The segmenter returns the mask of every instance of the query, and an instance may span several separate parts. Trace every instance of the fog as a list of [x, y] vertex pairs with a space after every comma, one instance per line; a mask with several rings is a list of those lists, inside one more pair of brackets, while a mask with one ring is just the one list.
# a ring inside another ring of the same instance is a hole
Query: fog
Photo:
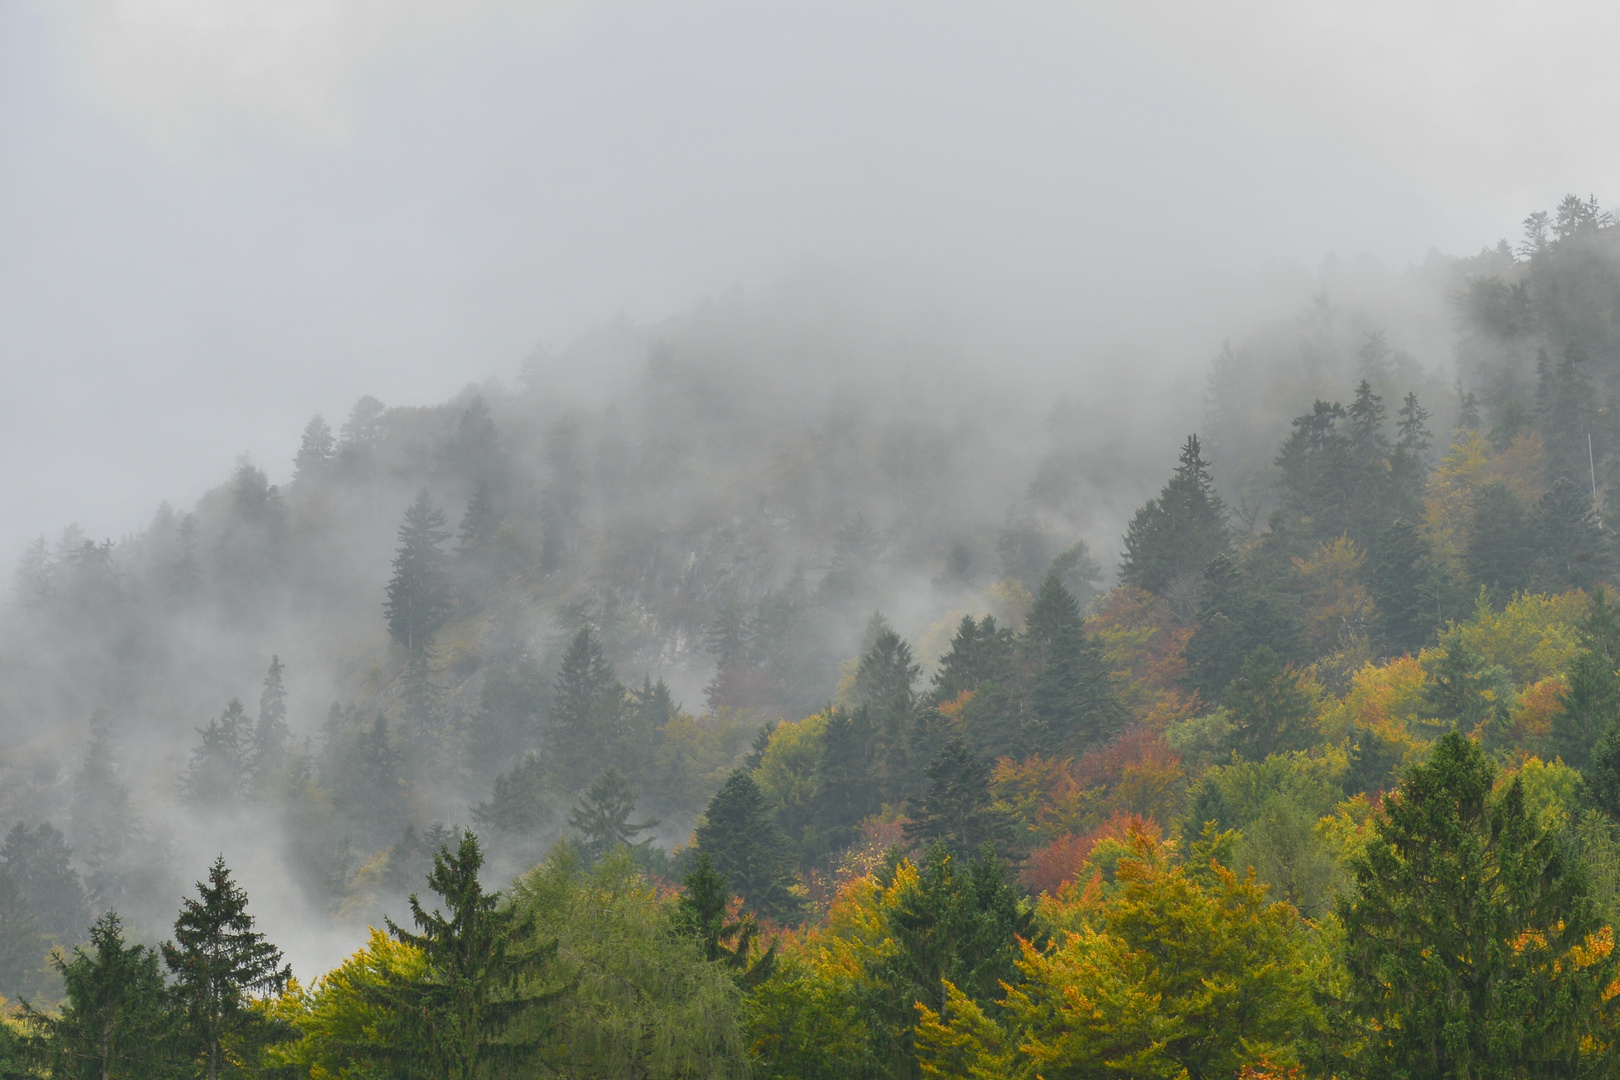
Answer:
[[[0, 552], [15, 560], [41, 535], [60, 569], [83, 541], [112, 540], [118, 604], [53, 584], [78, 607], [30, 623], [17, 595], [0, 672], [0, 736], [10, 786], [1, 823], [66, 818], [94, 710], [108, 714], [123, 780], [173, 881], [190, 881], [225, 848], [302, 976], [333, 964], [401, 890], [361, 880], [404, 823], [469, 822], [497, 772], [434, 757], [386, 828], [322, 817], [317, 842], [354, 851], [299, 876], [294, 819], [245, 811], [200, 818], [176, 796], [200, 727], [237, 696], [252, 715], [271, 654], [285, 662], [292, 739], [320, 747], [330, 704], [455, 726], [474, 715], [507, 646], [549, 681], [574, 630], [592, 625], [627, 686], [661, 678], [695, 718], [717, 673], [707, 640], [720, 611], [792, 594], [807, 620], [805, 668], [714, 730], [729, 765], [762, 721], [832, 700], [875, 606], [933, 663], [954, 618], [1006, 601], [998, 581], [1031, 579], [1078, 541], [1110, 583], [1125, 522], [1171, 471], [1182, 437], [1211, 423], [1210, 366], [1226, 342], [1240, 347], [1265, 390], [1226, 426], [1216, 474], [1235, 503], [1311, 396], [1350, 394], [1365, 336], [1376, 331], [1407, 358], [1396, 376], [1450, 423], [1460, 274], [1449, 261], [1518, 237], [1522, 215], [1615, 174], [1619, 151], [1591, 137], [1612, 65], [1529, 50], [1508, 7], [1433, 5], [1421, 19], [1398, 6], [1245, 4], [1212, 19], [1201, 5], [592, 3], [278, 4], [273, 12], [191, 3], [0, 5], [0, 496]], [[432, 707], [420, 703], [381, 612], [400, 515], [425, 485], [453, 531], [484, 482], [510, 527], [499, 561], [469, 572], [462, 628], [434, 646]], [[338, 429], [367, 394], [392, 407], [375, 433], [343, 432], [328, 478], [294, 477], [293, 460], [312, 414]], [[275, 540], [243, 541], [242, 470], [251, 463], [279, 488]], [[177, 523], [194, 511], [201, 592], [173, 592]], [[703, 800], [669, 783], [661, 845], [684, 843]], [[135, 926], [159, 935], [169, 882], [130, 885]], [[561, 831], [570, 792], [557, 792], [553, 821], [498, 853], [509, 871]], [[1590, 20], [1575, 49], [1612, 39], [1611, 14], [1568, 5], [1540, 17]], [[485, 402], [503, 455], [491, 466], [471, 436]], [[869, 552], [868, 577], [841, 579], [850, 552]], [[1040, 566], [1012, 573], [1026, 539]]]

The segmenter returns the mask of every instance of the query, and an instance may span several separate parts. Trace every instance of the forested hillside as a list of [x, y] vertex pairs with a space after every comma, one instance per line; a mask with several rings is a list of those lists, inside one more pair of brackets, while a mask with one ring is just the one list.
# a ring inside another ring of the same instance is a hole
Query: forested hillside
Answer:
[[[24, 556], [0, 641], [7, 832], [0, 858], [0, 989], [12, 1002], [0, 1046], [14, 1075], [400, 1076], [1155, 1077], [1610, 1075], [1620, 1064], [1620, 609], [1613, 510], [1620, 500], [1620, 228], [1592, 200], [1529, 217], [1523, 243], [1419, 267], [1346, 305], [1324, 284], [1305, 308], [1219, 350], [1202, 401], [1127, 400], [1106, 380], [1058, 392], [932, 342], [815, 335], [741, 299], [645, 330], [619, 326], [528, 365], [518, 390], [488, 385], [428, 409], [361, 400], [341, 423], [309, 422], [286, 484], [247, 460], [196, 505], [115, 544], [69, 532]], [[278, 934], [338, 936], [342, 966], [289, 972]], [[590, 395], [562, 395], [584, 369], [603, 374]]]

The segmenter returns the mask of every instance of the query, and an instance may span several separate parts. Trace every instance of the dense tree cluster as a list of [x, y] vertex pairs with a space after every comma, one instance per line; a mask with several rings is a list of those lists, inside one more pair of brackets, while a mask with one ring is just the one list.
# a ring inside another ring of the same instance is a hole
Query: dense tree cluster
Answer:
[[[257, 927], [222, 858], [172, 919], [178, 860], [132, 782], [130, 728], [98, 712], [57, 816], [17, 819], [0, 845], [0, 1076], [486, 1077], [1501, 1077], [1613, 1075], [1620, 1062], [1620, 603], [1609, 507], [1620, 456], [1612, 426], [1614, 225], [1585, 201], [1529, 221], [1527, 243], [1465, 261], [1460, 358], [1473, 389], [1446, 400], [1378, 330], [1356, 330], [1349, 379], [1270, 427], [1265, 462], [1222, 460], [1243, 447], [1231, 397], [1212, 395], [1210, 440], [1187, 436], [1163, 486], [1129, 520], [1113, 588], [1085, 546], [1025, 505], [970, 536], [935, 518], [929, 544], [856, 508], [816, 524], [787, 472], [749, 514], [822, 530], [790, 573], [754, 574], [720, 524], [681, 536], [685, 562], [669, 563], [649, 523], [614, 533], [602, 511], [648, 469], [673, 482], [686, 445], [648, 416], [646, 444], [618, 444], [568, 418], [526, 430], [493, 394], [432, 415], [362, 401], [338, 434], [312, 421], [285, 490], [246, 461], [207, 506], [167, 519], [139, 569], [82, 536], [35, 548], [19, 573], [19, 602], [45, 641], [94, 612], [134, 643], [156, 623], [143, 589], [180, 612], [228, 603], [233, 626], [282, 626], [279, 604], [350, 603], [349, 585], [323, 579], [307, 548], [333, 506], [391, 474], [390, 564], [366, 578], [362, 686], [313, 726], [298, 716], [311, 675], [285, 646], [218, 689], [169, 783], [191, 822], [279, 828], [299, 891], [341, 925], [384, 926], [335, 969], [301, 984]], [[935, 618], [890, 625], [884, 581], [916, 570], [927, 550]], [[673, 654], [713, 662], [702, 704], [689, 711], [659, 674], [674, 677]], [[664, 358], [647, 375], [691, 421], [719, 404], [684, 397]], [[1325, 299], [1300, 324], [1312, 350], [1337, 340]], [[857, 431], [820, 463], [839, 473]]]

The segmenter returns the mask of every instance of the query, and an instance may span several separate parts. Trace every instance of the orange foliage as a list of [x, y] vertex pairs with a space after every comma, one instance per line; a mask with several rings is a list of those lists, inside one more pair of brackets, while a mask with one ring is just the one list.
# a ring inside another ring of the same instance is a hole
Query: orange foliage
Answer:
[[1122, 844], [1131, 844], [1133, 836], [1147, 838], [1156, 846], [1162, 838], [1162, 832], [1157, 822], [1117, 810], [1107, 821], [1083, 834], [1064, 834], [1032, 853], [1021, 875], [1023, 882], [1036, 894], [1043, 892], [1056, 896], [1066, 884], [1077, 881], [1086, 870], [1086, 863], [1099, 843], [1110, 840]]
[[1040, 840], [1050, 840], [1062, 834], [1085, 832], [1117, 813], [1128, 813], [1165, 822], [1178, 810], [1185, 786], [1185, 772], [1180, 758], [1156, 731], [1138, 725], [1076, 760], [1056, 760], [1035, 755], [1021, 761], [1005, 758], [999, 760], [992, 775], [991, 792], [1000, 805], [1015, 815]]
[[1096, 614], [1087, 620], [1086, 631], [1097, 636], [1114, 678], [1116, 691], [1138, 719], [1151, 713], [1165, 694], [1175, 694], [1185, 671], [1184, 649], [1195, 628], [1175, 625], [1166, 601], [1134, 586], [1119, 586], [1108, 593]]
[[1552, 718], [1562, 709], [1561, 700], [1568, 687], [1563, 679], [1557, 676], [1548, 676], [1523, 689], [1511, 713], [1513, 741], [1521, 745], [1532, 740], [1546, 738], [1551, 732]]

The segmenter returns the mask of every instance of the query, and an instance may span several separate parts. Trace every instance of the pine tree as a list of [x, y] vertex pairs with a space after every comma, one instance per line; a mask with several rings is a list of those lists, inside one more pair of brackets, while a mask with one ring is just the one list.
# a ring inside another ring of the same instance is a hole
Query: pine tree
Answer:
[[1594, 744], [1620, 716], [1620, 640], [1620, 611], [1606, 589], [1598, 589], [1592, 595], [1589, 610], [1577, 627], [1582, 648], [1570, 666], [1567, 686], [1551, 724], [1551, 743], [1556, 754], [1569, 766], [1584, 771], [1587, 767]]
[[244, 708], [239, 700], [233, 698], [219, 718], [198, 730], [201, 740], [194, 750], [182, 783], [182, 792], [187, 799], [197, 806], [218, 807], [233, 805], [241, 799], [248, 776], [248, 757], [251, 737]]
[[1005, 683], [1010, 679], [1013, 649], [1011, 632], [997, 627], [993, 616], [987, 615], [977, 622], [969, 615], [965, 614], [951, 643], [951, 651], [941, 658], [933, 680], [931, 699], [935, 704], [952, 701], [965, 691], [974, 691], [987, 682]]
[[476, 563], [486, 563], [492, 554], [495, 533], [501, 523], [496, 511], [490, 484], [480, 481], [474, 489], [458, 526], [458, 554], [461, 558]]
[[734, 771], [711, 800], [695, 834], [697, 850], [708, 854], [715, 868], [751, 910], [767, 918], [789, 921], [799, 916], [803, 903], [792, 890], [795, 882], [787, 838], [780, 831], [762, 792], [749, 774], [741, 769]]
[[282, 953], [254, 929], [255, 919], [247, 913], [248, 896], [231, 878], [222, 856], [211, 866], [207, 883], [197, 882], [198, 898], [185, 898], [175, 926], [175, 940], [161, 945], [161, 953], [174, 981], [174, 992], [186, 1018], [185, 1044], [203, 1067], [208, 1080], [217, 1080], [228, 1047], [236, 1053], [270, 1040], [278, 1034], [265, 1014], [249, 1007], [256, 996], [282, 993], [291, 977], [291, 968], [282, 964]]
[[1528, 573], [1535, 550], [1535, 539], [1530, 522], [1519, 499], [1500, 481], [1480, 488], [1473, 501], [1474, 532], [1465, 551], [1464, 564], [1469, 577], [1476, 583], [1487, 586], [1504, 602], [1527, 585]]
[[63, 834], [46, 821], [31, 830], [24, 822], [18, 822], [8, 831], [0, 848], [0, 860], [16, 885], [23, 900], [39, 916], [42, 930], [57, 943], [64, 944], [77, 940], [91, 914], [82, 882], [71, 861], [72, 852]]
[[819, 840], [819, 848], [825, 852], [841, 850], [853, 842], [856, 826], [879, 808], [879, 786], [874, 771], [873, 733], [868, 708], [863, 706], [850, 713], [836, 708], [829, 710], [822, 736], [821, 753], [815, 774], [816, 791], [811, 812]]
[[1608, 577], [1613, 568], [1612, 548], [1599, 524], [1591, 496], [1587, 489], [1565, 477], [1559, 477], [1537, 503], [1531, 526], [1540, 555], [1536, 585], [1551, 592], [1577, 588], [1591, 592], [1598, 582]]
[[250, 757], [250, 769], [256, 785], [264, 791], [287, 761], [287, 745], [290, 738], [290, 731], [286, 722], [286, 693], [283, 681], [283, 667], [278, 656], [273, 656], [263, 684]]
[[523, 917], [501, 902], [500, 893], [485, 893], [477, 880], [484, 857], [474, 834], [463, 831], [457, 850], [439, 849], [426, 883], [443, 899], [449, 914], [425, 910], [414, 893], [409, 898], [415, 933], [385, 919], [390, 934], [424, 953], [427, 976], [408, 980], [391, 971], [369, 997], [389, 1014], [385, 1029], [371, 1044], [372, 1051], [406, 1074], [441, 1080], [470, 1080], [498, 1069], [504, 1074], [529, 1064], [543, 1044], [541, 1032], [512, 1027], [519, 1015], [558, 996], [564, 988], [537, 990], [535, 982], [556, 956], [558, 942], [536, 943], [534, 916]]
[[1368, 1024], [1358, 1072], [1369, 1077], [1410, 1078], [1583, 1075], [1587, 1047], [1612, 1027], [1619, 1003], [1604, 1000], [1606, 988], [1615, 976], [1615, 958], [1605, 950], [1585, 961], [1574, 958], [1601, 928], [1580, 868], [1559, 836], [1542, 832], [1525, 811], [1523, 789], [1516, 778], [1501, 795], [1492, 795], [1495, 769], [1481, 748], [1455, 731], [1441, 738], [1427, 763], [1409, 772], [1396, 799], [1386, 800], [1363, 854], [1352, 857], [1353, 890], [1338, 903], [1344, 928], [1352, 1010]]
[[1284, 666], [1270, 648], [1262, 646], [1249, 655], [1238, 675], [1225, 690], [1224, 703], [1234, 728], [1233, 741], [1238, 752], [1248, 760], [1259, 761], [1269, 755], [1307, 748], [1315, 738], [1310, 726], [1311, 700], [1299, 685], [1298, 675]]
[[[597, 777], [570, 814], [569, 825], [580, 835], [589, 856], [594, 862], [618, 846], [637, 846], [636, 835], [660, 824], [657, 818], [651, 818], [639, 823], [630, 823], [636, 807], [636, 794], [622, 774], [610, 767]], [[648, 838], [641, 844], [650, 844], [652, 838]]]
[[556, 763], [560, 776], [576, 778], [593, 774], [604, 762], [616, 759], [620, 741], [626, 695], [594, 634], [588, 627], [579, 630], [564, 653], [553, 686], [549, 720], [551, 741], [556, 752]]
[[1427, 425], [1431, 413], [1421, 406], [1415, 392], [1408, 392], [1398, 412], [1397, 433], [1397, 447], [1416, 457], [1420, 457], [1432, 446], [1432, 434]]
[[174, 1058], [175, 1018], [167, 1009], [168, 989], [159, 968], [159, 951], [126, 941], [118, 914], [107, 911], [89, 929], [89, 950], [76, 945], [71, 954], [53, 954], [52, 962], [62, 980], [65, 999], [57, 1013], [47, 1013], [25, 1006], [24, 1019], [44, 1040], [52, 1076], [64, 1080], [110, 1080], [114, 1077], [140, 1077], [149, 1080], [179, 1075], [182, 1063]]
[[1129, 525], [1125, 539], [1126, 550], [1120, 572], [1121, 582], [1162, 594], [1174, 581], [1198, 576], [1212, 559], [1229, 551], [1230, 539], [1227, 511], [1216, 490], [1196, 434], [1188, 437], [1174, 474], [1158, 496], [1138, 510]]
[[0, 867], [0, 995], [11, 997], [34, 991], [45, 968], [47, 954], [50, 944], [40, 924], [38, 913], [26, 900], [9, 870]]
[[491, 799], [472, 808], [472, 816], [476, 821], [504, 833], [520, 835], [532, 834], [550, 822], [554, 815], [547, 783], [547, 767], [539, 755], [530, 753], [511, 769], [498, 775], [494, 782]]
[[391, 637], [412, 655], [427, 648], [433, 634], [450, 615], [451, 603], [445, 570], [442, 546], [449, 536], [443, 513], [433, 506], [428, 492], [424, 488], [406, 514], [398, 532], [399, 546], [393, 562], [393, 575], [387, 587], [386, 613]]
[[673, 921], [678, 929], [696, 939], [703, 956], [708, 962], [722, 963], [735, 970], [745, 988], [756, 986], [769, 976], [774, 967], [775, 944], [758, 958], [751, 958], [752, 947], [760, 931], [752, 912], [742, 912], [735, 920], [730, 917], [730, 893], [725, 880], [715, 868], [712, 860], [706, 852], [699, 852], [696, 867], [684, 880], [684, 887], [676, 905]]
[[307, 483], [319, 481], [329, 474], [336, 458], [336, 442], [329, 426], [321, 416], [317, 415], [311, 419], [304, 430], [300, 447], [294, 460], [295, 467], [294, 481]]
[[1029, 749], [1048, 755], [1076, 752], [1109, 737], [1121, 726], [1125, 713], [1110, 685], [1107, 667], [1097, 643], [1085, 633], [1078, 605], [1054, 571], [1048, 575], [1029, 614], [1021, 645], [1034, 673], [1027, 704], [1030, 718], [1025, 736]]
[[988, 845], [1003, 856], [1012, 857], [1019, 853], [1019, 840], [1013, 820], [995, 807], [989, 790], [990, 768], [961, 739], [953, 737], [945, 742], [927, 770], [928, 787], [918, 800], [905, 829], [907, 840], [939, 842], [950, 852], [962, 858], [970, 857]]
[[1415, 655], [1426, 642], [1439, 621], [1437, 612], [1431, 602], [1433, 590], [1428, 587], [1431, 574], [1429, 550], [1415, 525], [1409, 520], [1397, 518], [1381, 530], [1369, 553], [1367, 563], [1369, 589], [1378, 608], [1381, 635], [1392, 651]]

